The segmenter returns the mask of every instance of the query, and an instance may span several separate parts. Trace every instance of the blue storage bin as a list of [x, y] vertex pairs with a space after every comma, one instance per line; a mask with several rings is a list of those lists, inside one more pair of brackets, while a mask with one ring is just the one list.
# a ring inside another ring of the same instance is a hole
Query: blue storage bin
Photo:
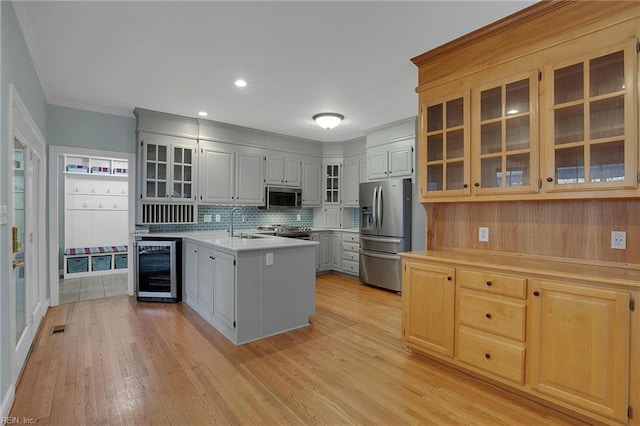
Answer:
[[111, 269], [111, 255], [100, 255], [98, 256], [92, 256], [91, 260], [92, 266], [92, 271], [103, 271]]
[[114, 255], [115, 270], [116, 269], [127, 269], [128, 265], [128, 256], [125, 252], [125, 254], [118, 254]]
[[79, 273], [88, 271], [88, 256], [82, 256], [80, 257], [73, 257], [67, 258], [67, 273]]

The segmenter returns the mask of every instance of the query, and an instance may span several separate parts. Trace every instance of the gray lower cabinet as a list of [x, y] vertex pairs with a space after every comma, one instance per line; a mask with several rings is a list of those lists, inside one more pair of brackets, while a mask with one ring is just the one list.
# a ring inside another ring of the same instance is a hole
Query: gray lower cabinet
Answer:
[[192, 242], [187, 241], [184, 245], [185, 254], [184, 263], [184, 291], [183, 300], [189, 303], [193, 302], [197, 302], [198, 296], [197, 287], [198, 281], [198, 252], [199, 246]]
[[319, 251], [319, 265], [317, 270], [321, 272], [323, 271], [327, 271], [332, 269], [331, 259], [332, 239], [332, 233], [329, 231], [320, 233], [320, 245], [318, 249]]
[[199, 246], [198, 251], [198, 271], [197, 294], [198, 292], [197, 304], [201, 311], [201, 314], [208, 320], [213, 320], [214, 284], [212, 277], [215, 277], [215, 250], [205, 246]]
[[215, 321], [219, 321], [230, 328], [235, 328], [235, 307], [236, 303], [235, 298], [235, 257], [221, 252], [215, 252], [215, 263], [213, 293], [213, 316]]

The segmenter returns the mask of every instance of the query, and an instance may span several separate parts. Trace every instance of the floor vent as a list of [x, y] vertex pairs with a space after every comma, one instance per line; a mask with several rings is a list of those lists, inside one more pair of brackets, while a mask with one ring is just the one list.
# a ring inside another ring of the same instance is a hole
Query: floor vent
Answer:
[[66, 325], [64, 324], [62, 325], [57, 325], [53, 326], [51, 330], [51, 334], [64, 333], [66, 328]]

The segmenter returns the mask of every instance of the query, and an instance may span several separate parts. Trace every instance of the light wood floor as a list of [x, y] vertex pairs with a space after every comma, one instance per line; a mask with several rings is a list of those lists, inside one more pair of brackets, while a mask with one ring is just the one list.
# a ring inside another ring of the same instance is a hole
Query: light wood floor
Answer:
[[[238, 347], [234, 346], [184, 304], [139, 303], [127, 296], [75, 302], [50, 309], [18, 385], [11, 416], [35, 419], [41, 424], [62, 425], [89, 424], [331, 424], [442, 424], [527, 425], [580, 424], [575, 420], [404, 350], [399, 339], [401, 304], [399, 295], [359, 285], [357, 281], [328, 274], [317, 279], [317, 312], [310, 327]], [[68, 324], [66, 333], [52, 335], [49, 331], [55, 324]]]

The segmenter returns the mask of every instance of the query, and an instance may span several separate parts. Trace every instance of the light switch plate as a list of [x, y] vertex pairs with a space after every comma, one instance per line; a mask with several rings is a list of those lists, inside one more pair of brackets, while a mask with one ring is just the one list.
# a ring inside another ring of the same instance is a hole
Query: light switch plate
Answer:
[[216, 214], [215, 217], [215, 222], [218, 223], [221, 221], [221, 217], [220, 214]]
[[487, 227], [479, 227], [478, 230], [478, 240], [481, 242], [488, 242], [489, 240], [489, 228]]
[[274, 264], [273, 252], [267, 252], [265, 255], [265, 262], [266, 266], [270, 266]]
[[299, 214], [296, 215], [296, 220], [299, 221], [301, 221], [301, 215]]
[[209, 223], [212, 222], [212, 215], [204, 215], [204, 219], [203, 217], [205, 223]]

